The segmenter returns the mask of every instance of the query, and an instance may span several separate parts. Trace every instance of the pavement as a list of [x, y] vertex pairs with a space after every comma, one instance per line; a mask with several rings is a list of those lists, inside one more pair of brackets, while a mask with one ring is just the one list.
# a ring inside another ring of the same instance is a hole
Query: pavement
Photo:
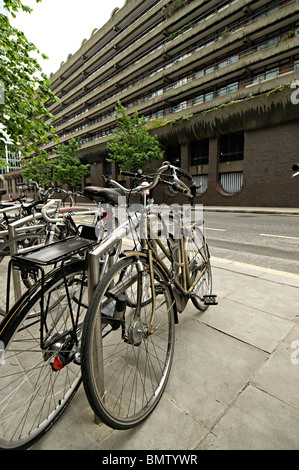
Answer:
[[180, 316], [180, 321], [176, 328], [175, 356], [167, 387], [157, 407], [144, 423], [133, 429], [126, 431], [113, 430], [102, 423], [96, 423], [82, 386], [66, 411], [52, 429], [37, 443], [33, 446], [31, 450], [94, 450], [111, 451], [130, 451], [130, 455], [134, 455], [134, 451], [161, 451], [165, 453], [210, 450], [297, 450], [299, 446], [299, 288], [299, 276], [212, 257], [213, 277], [213, 292], [218, 295], [218, 306], [212, 306], [204, 313], [197, 311], [191, 302]]

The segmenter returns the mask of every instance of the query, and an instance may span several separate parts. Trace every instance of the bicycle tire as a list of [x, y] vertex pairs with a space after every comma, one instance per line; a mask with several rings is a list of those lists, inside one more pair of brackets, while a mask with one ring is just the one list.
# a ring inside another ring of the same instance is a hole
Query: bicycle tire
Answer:
[[[82, 375], [85, 392], [91, 407], [96, 415], [108, 426], [115, 429], [129, 429], [143, 422], [157, 405], [164, 391], [170, 372], [173, 358], [174, 342], [175, 309], [173, 296], [163, 270], [155, 263], [154, 268], [156, 309], [154, 326], [158, 329], [152, 334], [148, 334], [148, 322], [151, 309], [151, 302], [143, 301], [144, 297], [148, 299], [153, 297], [151, 293], [142, 292], [140, 314], [137, 308], [127, 305], [124, 312], [116, 318], [108, 315], [108, 311], [115, 308], [112, 299], [130, 290], [131, 298], [135, 289], [146, 284], [144, 280], [148, 275], [149, 266], [146, 259], [137, 257], [122, 259], [107, 272], [97, 287], [90, 303], [84, 322], [82, 340]], [[98, 368], [97, 350], [102, 354], [104, 369]], [[102, 333], [97, 332], [97, 324], [101, 316]], [[126, 280], [122, 274], [126, 271], [130, 273]], [[99, 375], [103, 383], [99, 384]]]
[[[84, 262], [77, 261], [65, 266], [65, 271], [60, 267], [47, 274], [44, 283], [44, 292], [40, 281], [34, 285], [12, 308], [0, 325], [0, 343], [4, 352], [0, 367], [0, 449], [26, 449], [43, 436], [55, 423], [69, 405], [80, 385], [82, 380], [79, 359], [80, 339], [77, 335], [77, 344], [74, 343], [75, 332], [79, 336], [87, 306], [84, 302], [87, 295], [86, 282], [83, 274]], [[48, 338], [42, 350], [40, 340], [40, 303], [43, 293], [47, 310], [46, 322]], [[64, 292], [63, 281], [65, 274], [70, 290], [72, 308], [80, 308], [80, 321], [75, 329], [71, 320], [69, 305]], [[83, 296], [78, 296], [82, 286], [84, 290]], [[65, 364], [59, 371], [60, 361]], [[56, 302], [58, 296], [60, 296], [60, 302]]]
[[209, 249], [206, 240], [206, 238], [202, 231], [198, 227], [194, 227], [188, 231], [188, 237], [189, 242], [188, 255], [188, 266], [191, 282], [192, 282], [202, 273], [203, 273], [193, 290], [191, 297], [194, 307], [201, 311], [205, 311], [208, 307], [203, 296], [212, 294], [212, 273]]

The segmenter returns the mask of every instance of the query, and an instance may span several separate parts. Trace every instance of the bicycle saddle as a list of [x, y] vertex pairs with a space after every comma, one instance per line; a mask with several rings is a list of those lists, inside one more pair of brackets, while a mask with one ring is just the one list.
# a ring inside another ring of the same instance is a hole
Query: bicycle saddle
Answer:
[[84, 187], [84, 196], [85, 196], [97, 202], [104, 202], [109, 203], [113, 205], [117, 205], [118, 203], [118, 198], [119, 196], [123, 196], [123, 194], [121, 190], [117, 188], [106, 188], [95, 186]]
[[0, 189], [0, 197], [6, 194], [7, 190], [6, 192], [6, 189]]

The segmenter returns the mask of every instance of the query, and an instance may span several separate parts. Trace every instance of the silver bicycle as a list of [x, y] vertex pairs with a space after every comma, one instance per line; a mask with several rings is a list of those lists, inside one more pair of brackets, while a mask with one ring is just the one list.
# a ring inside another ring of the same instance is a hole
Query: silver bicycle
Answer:
[[[178, 243], [170, 236], [169, 250], [160, 253], [164, 244], [158, 230], [154, 229], [150, 244], [139, 233], [147, 233], [148, 211], [145, 218], [142, 211], [134, 211], [110, 233], [100, 239], [90, 236], [90, 226], [75, 236], [23, 254], [13, 255], [10, 269], [22, 269], [37, 275], [38, 281], [12, 306], [0, 325], [0, 344], [2, 348], [0, 371], [0, 448], [6, 449], [27, 448], [48, 431], [58, 419], [74, 397], [84, 375], [84, 385], [89, 398], [95, 392], [96, 400], [103, 410], [102, 416], [95, 407], [98, 416], [104, 417], [110, 426], [124, 428], [138, 424], [153, 410], [164, 390], [171, 367], [174, 339], [174, 325], [178, 318], [174, 291], [181, 283], [190, 300], [197, 300], [204, 309], [209, 301], [211, 285], [209, 255], [205, 241], [198, 256], [186, 259], [187, 269], [176, 256], [178, 249], [171, 250], [172, 240], [175, 247]], [[162, 174], [171, 171], [169, 184], [189, 195], [188, 189], [178, 176], [180, 170], [169, 164], [163, 164], [148, 185], [153, 188], [160, 183]], [[147, 189], [139, 185], [131, 191], [114, 182], [116, 188], [94, 188], [100, 198], [109, 199], [133, 193], [143, 195]], [[118, 242], [129, 237], [136, 250], [122, 253], [123, 259], [116, 263]], [[112, 390], [110, 385], [120, 371], [123, 382], [132, 386]], [[182, 281], [178, 271], [181, 268], [190, 274], [190, 287]], [[192, 237], [198, 229], [190, 227], [189, 232]], [[55, 268], [48, 273], [46, 268], [54, 264]], [[89, 330], [91, 334], [91, 343], [86, 342]], [[112, 355], [114, 339], [117, 355]]]

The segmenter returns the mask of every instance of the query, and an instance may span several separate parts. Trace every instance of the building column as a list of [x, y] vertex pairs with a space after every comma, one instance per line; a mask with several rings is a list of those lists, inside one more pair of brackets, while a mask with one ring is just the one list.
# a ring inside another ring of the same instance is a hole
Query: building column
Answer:
[[91, 163], [91, 185], [94, 186], [103, 186], [103, 179], [102, 177], [104, 173], [104, 170], [103, 161], [97, 161], [99, 162]]
[[112, 174], [111, 176], [113, 180], [117, 180], [118, 175], [118, 171], [116, 162], [112, 162]]
[[190, 144], [188, 143], [183, 143], [185, 144], [181, 144], [181, 168], [184, 170], [189, 172], [190, 164]]
[[218, 139], [217, 137], [215, 138], [210, 138], [209, 143], [209, 166], [208, 181], [208, 185], [209, 189], [215, 191], [215, 189], [218, 185], [219, 181], [218, 168], [218, 152], [219, 150]]

